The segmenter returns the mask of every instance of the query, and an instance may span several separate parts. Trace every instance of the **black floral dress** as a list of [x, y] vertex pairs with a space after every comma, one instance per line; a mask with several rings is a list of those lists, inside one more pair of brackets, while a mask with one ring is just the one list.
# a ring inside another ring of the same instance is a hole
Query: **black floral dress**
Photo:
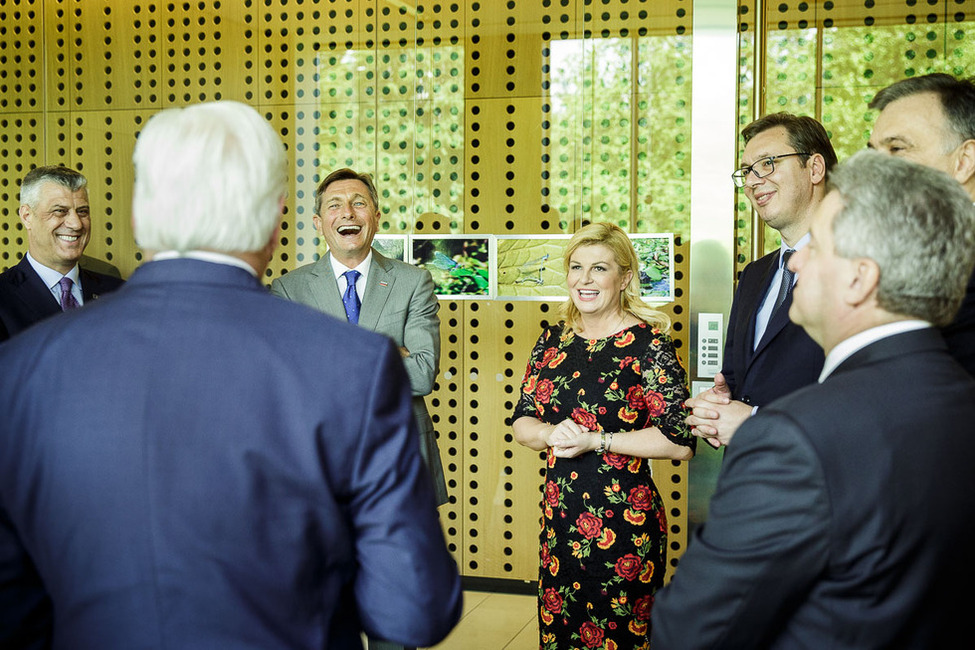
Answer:
[[[556, 458], [549, 448], [542, 504], [543, 515], [540, 545], [539, 614], [540, 648], [544, 650], [575, 648], [618, 650], [649, 647], [651, 608], [655, 591], [661, 586], [666, 568], [666, 520], [662, 500], [652, 479], [649, 460], [612, 453], [586, 453], [574, 458]], [[554, 425], [569, 417], [593, 431], [619, 432], [656, 426], [674, 443], [693, 447], [696, 441], [685, 425], [686, 378], [671, 339], [643, 322], [604, 339], [587, 339], [565, 333], [561, 324], [545, 329], [534, 347], [513, 417], [529, 416]]]

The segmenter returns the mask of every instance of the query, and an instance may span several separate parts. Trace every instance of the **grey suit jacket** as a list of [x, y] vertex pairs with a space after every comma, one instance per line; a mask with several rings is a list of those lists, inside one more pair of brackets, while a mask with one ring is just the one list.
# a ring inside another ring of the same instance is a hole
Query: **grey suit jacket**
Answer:
[[[399, 346], [409, 350], [410, 355], [403, 360], [411, 385], [414, 411], [421, 437], [421, 451], [434, 483], [438, 504], [447, 503], [446, 483], [433, 424], [423, 397], [432, 392], [438, 370], [440, 353], [439, 303], [434, 293], [434, 285], [429, 272], [409, 264], [387, 258], [374, 249], [363, 297], [358, 325], [389, 337]], [[273, 281], [270, 290], [275, 295], [310, 306], [334, 317], [345, 320], [346, 316], [340, 293], [332, 269], [330, 256], [327, 252], [319, 261], [300, 267]]]

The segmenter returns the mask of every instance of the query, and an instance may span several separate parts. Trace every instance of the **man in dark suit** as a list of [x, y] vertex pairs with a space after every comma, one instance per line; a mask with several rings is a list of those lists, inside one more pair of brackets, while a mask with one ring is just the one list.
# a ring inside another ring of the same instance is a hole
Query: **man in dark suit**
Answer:
[[37, 325], [0, 347], [0, 633], [0, 648], [53, 645], [62, 648], [358, 648], [362, 632], [417, 645], [435, 645], [461, 616], [461, 582], [441, 531], [432, 488], [419, 454], [408, 379], [397, 351], [387, 338], [268, 295], [259, 282], [275, 247], [287, 188], [286, 157], [279, 135], [255, 110], [237, 102], [216, 102], [160, 112], [141, 131], [135, 151], [134, 232], [149, 258], [122, 289], [89, 307]]
[[[400, 350], [412, 389], [414, 411], [420, 435], [421, 454], [430, 472], [439, 505], [447, 502], [445, 478], [433, 424], [423, 398], [434, 389], [440, 354], [439, 306], [430, 272], [412, 265], [385, 257], [371, 246], [379, 224], [378, 194], [370, 175], [345, 168], [334, 171], [319, 183], [315, 195], [314, 225], [328, 245], [328, 252], [318, 261], [299, 268], [273, 281], [270, 289], [275, 295], [305, 304], [328, 314], [390, 337]], [[371, 638], [368, 646], [373, 650], [382, 650], [402, 647]]]
[[[869, 106], [880, 111], [869, 141], [869, 147], [881, 152], [900, 157], [944, 171], [957, 180], [975, 202], [975, 79], [960, 80], [946, 74], [938, 73], [901, 80], [878, 92]], [[964, 301], [955, 319], [941, 330], [950, 350], [971, 375], [975, 376], [975, 273], [969, 281]]]
[[0, 341], [5, 340], [39, 321], [90, 301], [121, 286], [121, 279], [78, 266], [90, 237], [91, 221], [86, 178], [77, 171], [61, 166], [45, 166], [32, 169], [21, 183], [19, 217], [28, 236], [28, 252], [20, 262], [0, 275]]
[[803, 330], [788, 319], [792, 286], [796, 279], [787, 269], [788, 257], [806, 246], [811, 218], [824, 197], [827, 175], [836, 161], [836, 156], [823, 125], [810, 117], [776, 113], [757, 119], [741, 131], [745, 145], [741, 168], [733, 174], [733, 180], [741, 188], [762, 220], [780, 233], [782, 242], [779, 249], [746, 266], [740, 277], [730, 313], [721, 372], [716, 375], [714, 387], [686, 402], [693, 412], [686, 418], [694, 432], [713, 446], [727, 445], [739, 425], [760, 407], [816, 380], [824, 360], [823, 350]]
[[830, 178], [830, 191], [813, 219], [810, 244], [789, 261], [800, 277], [789, 314], [827, 353], [820, 381], [763, 407], [740, 427], [726, 453], [707, 523], [696, 531], [671, 584], [658, 593], [653, 613], [654, 650], [681, 648], [953, 648], [968, 636], [975, 575], [969, 544], [975, 536], [975, 445], [970, 436], [975, 420], [975, 382], [949, 353], [938, 327], [953, 320], [975, 262], [975, 208], [957, 183], [941, 172], [864, 150], [838, 166]]

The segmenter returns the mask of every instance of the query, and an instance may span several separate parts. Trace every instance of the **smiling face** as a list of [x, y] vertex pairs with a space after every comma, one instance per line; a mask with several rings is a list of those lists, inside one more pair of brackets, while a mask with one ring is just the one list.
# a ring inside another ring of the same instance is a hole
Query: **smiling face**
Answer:
[[35, 206], [22, 205], [18, 214], [28, 234], [29, 254], [41, 264], [64, 274], [71, 270], [82, 256], [90, 237], [90, 212], [87, 189], [75, 191], [54, 182], [46, 182], [41, 185]]
[[620, 295], [631, 279], [632, 271], [621, 273], [621, 269], [615, 260], [612, 250], [601, 244], [579, 246], [571, 255], [568, 266], [567, 285], [573, 302], [583, 317], [612, 317], [620, 312]]
[[[825, 180], [825, 167], [819, 154], [813, 154], [803, 167], [801, 156], [790, 156], [774, 160], [774, 172], [762, 178], [758, 178], [751, 172], [745, 179], [744, 191], [756, 212], [769, 226], [780, 232], [788, 244], [792, 245], [807, 232], [809, 220], [815, 206], [817, 193], [816, 187]], [[787, 129], [782, 126], [776, 126], [756, 134], [746, 145], [741, 161], [742, 167], [747, 167], [764, 158], [797, 152], [790, 143]]]
[[321, 197], [320, 212], [313, 217], [315, 227], [327, 243], [329, 251], [335, 258], [349, 268], [353, 268], [363, 261], [367, 256], [379, 224], [379, 211], [372, 201], [367, 187], [361, 180], [347, 179], [334, 182], [328, 185]]

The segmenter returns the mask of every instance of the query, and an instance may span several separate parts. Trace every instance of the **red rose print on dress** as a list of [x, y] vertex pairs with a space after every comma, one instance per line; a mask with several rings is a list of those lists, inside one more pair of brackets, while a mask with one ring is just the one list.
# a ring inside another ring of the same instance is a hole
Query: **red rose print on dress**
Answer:
[[628, 500], [632, 508], [636, 510], [650, 510], [652, 506], [653, 494], [648, 485], [640, 485], [630, 490]]
[[646, 393], [645, 396], [646, 404], [652, 417], [658, 417], [664, 413], [666, 406], [665, 398], [660, 393], [651, 391]]
[[563, 601], [562, 596], [553, 588], [547, 588], [542, 597], [543, 607], [553, 614], [561, 614]]
[[535, 388], [536, 399], [539, 403], [546, 404], [548, 403], [554, 390], [554, 383], [548, 379], [544, 379], [539, 381]]
[[591, 431], [596, 431], [598, 428], [597, 420], [595, 415], [577, 407], [572, 412], [571, 416], [573, 421]]
[[642, 563], [640, 558], [633, 554], [627, 554], [617, 559], [615, 566], [615, 570], [617, 574], [626, 580], [633, 580], [638, 577], [642, 568]]
[[581, 535], [587, 539], [592, 539], [598, 536], [602, 529], [602, 520], [591, 513], [585, 512], [580, 514], [576, 522], [576, 528]]
[[545, 497], [547, 504], [553, 507], [557, 507], [559, 504], [559, 486], [553, 481], [547, 481], [545, 488]]
[[584, 645], [588, 648], [598, 648], [603, 644], [604, 634], [603, 630], [590, 621], [586, 621], [581, 625], [579, 634]]

